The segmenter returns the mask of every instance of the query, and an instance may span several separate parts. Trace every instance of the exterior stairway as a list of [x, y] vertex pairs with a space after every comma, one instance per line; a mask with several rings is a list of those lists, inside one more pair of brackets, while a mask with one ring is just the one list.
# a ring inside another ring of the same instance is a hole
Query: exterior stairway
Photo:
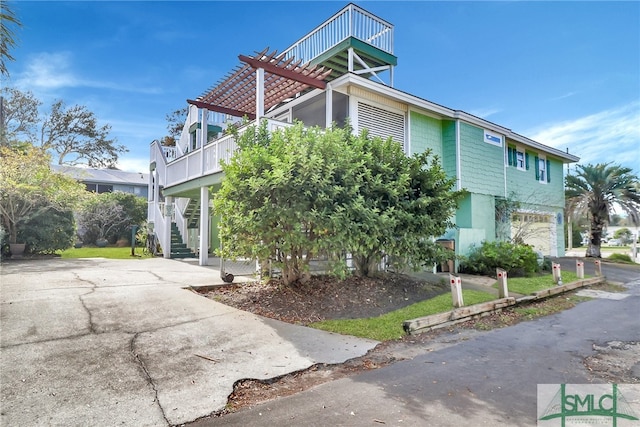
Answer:
[[171, 245], [170, 258], [195, 258], [196, 254], [190, 250], [183, 241], [181, 234], [176, 224], [172, 222], [171, 227]]
[[200, 210], [200, 201], [197, 199], [191, 198], [188, 203], [187, 207], [185, 209], [184, 217], [187, 218], [187, 228], [199, 228]]

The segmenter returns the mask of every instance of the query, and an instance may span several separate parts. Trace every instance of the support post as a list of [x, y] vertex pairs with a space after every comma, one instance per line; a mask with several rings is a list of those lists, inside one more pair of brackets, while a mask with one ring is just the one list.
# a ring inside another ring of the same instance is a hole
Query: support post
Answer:
[[461, 278], [452, 274], [449, 275], [450, 280], [452, 296], [453, 306], [459, 308], [464, 306], [461, 284]]
[[173, 212], [172, 213], [174, 200], [172, 196], [166, 196], [165, 201], [164, 209], [165, 207], [164, 218], [165, 222], [164, 223], [165, 229], [163, 230], [166, 242], [162, 249], [164, 258], [171, 258], [171, 235]]
[[265, 98], [264, 87], [265, 80], [264, 75], [264, 69], [259, 67], [256, 71], [256, 120], [258, 124], [262, 116], [264, 116], [264, 102]]
[[597, 259], [594, 261], [595, 265], [595, 275], [598, 276], [602, 276], [601, 264], [601, 260]]
[[561, 265], [558, 263], [552, 263], [553, 278], [555, 283], [559, 286], [563, 285], [562, 281], [561, 272]]
[[580, 279], [584, 279], [584, 262], [580, 260], [576, 260], [576, 273], [578, 278]]
[[200, 212], [200, 224], [199, 253], [199, 265], [204, 266], [208, 264], [209, 236], [209, 188], [203, 185], [200, 189], [200, 199], [201, 203]]
[[332, 107], [332, 88], [330, 82], [326, 87], [326, 93], [325, 91], [326, 96], [325, 115], [325, 128], [329, 129], [332, 125], [332, 118], [333, 114]]
[[200, 174], [204, 175], [205, 171], [205, 167], [206, 161], [204, 148], [208, 141], [208, 111], [205, 107], [201, 111], [201, 124], [200, 143], [201, 157]]
[[504, 269], [497, 268], [496, 270], [498, 282], [498, 294], [499, 298], [508, 298], [509, 294], [508, 292], [507, 279], [507, 273]]

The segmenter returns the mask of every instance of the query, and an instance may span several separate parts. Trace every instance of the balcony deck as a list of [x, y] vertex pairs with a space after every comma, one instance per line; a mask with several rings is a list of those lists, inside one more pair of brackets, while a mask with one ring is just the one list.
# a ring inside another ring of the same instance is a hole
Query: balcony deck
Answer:
[[[166, 195], [178, 195], [186, 191], [198, 190], [200, 186], [205, 184], [213, 185], [220, 181], [222, 169], [222, 163], [227, 163], [238, 148], [233, 135], [226, 135], [220, 138], [211, 140], [203, 147], [199, 147], [178, 157], [172, 158], [178, 151], [177, 147], [164, 147], [155, 140], [151, 146], [151, 161], [156, 164], [157, 172], [164, 175], [164, 191]], [[267, 129], [271, 132], [281, 128], [291, 126], [289, 123], [263, 118], [267, 123]], [[256, 123], [253, 121], [240, 128], [240, 133]]]

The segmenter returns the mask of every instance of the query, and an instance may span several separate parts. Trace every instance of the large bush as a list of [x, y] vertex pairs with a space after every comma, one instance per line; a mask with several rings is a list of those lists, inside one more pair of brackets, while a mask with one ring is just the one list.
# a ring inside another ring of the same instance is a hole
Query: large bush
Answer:
[[116, 192], [110, 193], [95, 194], [86, 201], [78, 215], [79, 232], [84, 243], [90, 244], [94, 243], [99, 239], [107, 239], [111, 244], [120, 239], [125, 239], [130, 242], [132, 225], [140, 225], [145, 222], [147, 214], [147, 204], [146, 200], [129, 193]]
[[428, 152], [410, 157], [405, 156], [401, 145], [394, 141], [371, 137], [365, 132], [355, 136], [350, 128], [304, 128], [301, 123], [270, 134], [263, 123], [259, 128], [250, 127], [236, 139], [240, 148], [228, 164], [223, 165], [225, 176], [220, 190], [214, 196], [214, 209], [221, 215], [220, 234], [223, 256], [269, 259], [282, 271], [283, 281], [287, 284], [306, 281], [309, 276], [309, 263], [314, 257], [325, 256], [334, 261], [334, 273], [345, 272], [340, 267], [339, 254], [352, 253], [357, 274], [372, 275], [387, 255], [402, 266], [432, 263], [445, 251], [432, 239], [444, 233], [454, 212], [461, 193], [452, 190], [455, 181], [447, 178], [437, 159]]
[[461, 271], [466, 273], [491, 276], [495, 276], [497, 267], [506, 270], [510, 276], [519, 276], [531, 274], [537, 272], [539, 268], [537, 255], [531, 246], [502, 241], [490, 242], [484, 241], [480, 247], [476, 247], [471, 250], [468, 256], [461, 264]]
[[76, 226], [73, 212], [69, 210], [65, 211], [60, 211], [50, 207], [46, 207], [39, 210], [37, 214], [25, 221], [20, 223], [18, 229], [18, 240], [27, 244], [27, 250], [31, 253], [52, 253], [58, 250], [63, 250], [72, 246], [75, 240], [76, 230]]

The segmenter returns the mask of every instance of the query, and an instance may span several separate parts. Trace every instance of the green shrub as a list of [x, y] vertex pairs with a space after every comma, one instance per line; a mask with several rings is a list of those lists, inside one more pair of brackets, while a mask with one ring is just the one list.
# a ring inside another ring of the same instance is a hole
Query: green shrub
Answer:
[[63, 250], [72, 246], [74, 242], [76, 234], [76, 226], [73, 214], [70, 210], [64, 211], [59, 211], [51, 207], [46, 207], [41, 209], [33, 216], [27, 220], [18, 224], [18, 240], [27, 244], [27, 251], [30, 253], [53, 253], [58, 250]]
[[617, 253], [613, 253], [606, 259], [608, 260], [616, 262], [631, 263], [633, 263], [633, 261], [629, 255], [625, 254]]
[[507, 271], [510, 277], [514, 277], [528, 275], [539, 271], [538, 258], [532, 247], [527, 245], [520, 244], [516, 244], [509, 242], [488, 242], [484, 241], [480, 247], [472, 248], [468, 256], [461, 264], [461, 271], [465, 273], [482, 275], [495, 276], [496, 268], [501, 268]]

